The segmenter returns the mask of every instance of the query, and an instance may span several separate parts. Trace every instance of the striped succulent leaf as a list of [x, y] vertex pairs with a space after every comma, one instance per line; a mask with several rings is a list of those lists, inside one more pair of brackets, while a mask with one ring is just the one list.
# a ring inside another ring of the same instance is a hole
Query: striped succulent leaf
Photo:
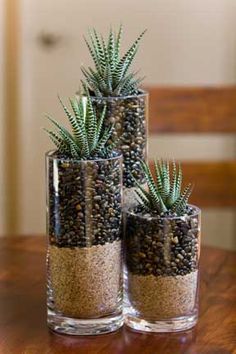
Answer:
[[87, 95], [79, 98], [70, 99], [71, 110], [69, 110], [59, 97], [59, 99], [67, 118], [71, 126], [71, 133], [63, 126], [49, 116], [47, 117], [57, 130], [55, 132], [44, 128], [51, 140], [55, 145], [59, 154], [68, 158], [85, 159], [91, 159], [94, 157], [98, 157], [102, 158], [111, 156], [115, 146], [111, 144], [110, 137], [114, 126], [106, 127], [104, 125], [104, 119], [106, 111], [106, 107], [105, 105], [100, 117], [97, 117], [90, 98], [87, 87], [86, 89]]
[[192, 192], [192, 186], [190, 183], [182, 192], [182, 172], [180, 164], [177, 167], [174, 160], [171, 165], [169, 161], [155, 161], [155, 172], [153, 175], [147, 163], [140, 162], [141, 167], [145, 177], [148, 189], [147, 190], [136, 181], [137, 188], [136, 193], [138, 197], [139, 203], [145, 210], [150, 212], [154, 211], [159, 213], [159, 214], [168, 212], [180, 216], [184, 214], [187, 206], [188, 200]]
[[[101, 34], [100, 36], [95, 29], [89, 32], [89, 39], [84, 39], [94, 63], [94, 70], [90, 67], [86, 68], [82, 67], [81, 69], [90, 90], [96, 96], [118, 96], [135, 94], [139, 91], [139, 86], [143, 78], [137, 78], [135, 73], [129, 71], [131, 65], [136, 55], [140, 41], [146, 31], [143, 31], [133, 43], [124, 55], [121, 55], [121, 42], [123, 30], [121, 25], [117, 33], [110, 28], [107, 43]], [[82, 80], [82, 84], [84, 87], [84, 83]]]

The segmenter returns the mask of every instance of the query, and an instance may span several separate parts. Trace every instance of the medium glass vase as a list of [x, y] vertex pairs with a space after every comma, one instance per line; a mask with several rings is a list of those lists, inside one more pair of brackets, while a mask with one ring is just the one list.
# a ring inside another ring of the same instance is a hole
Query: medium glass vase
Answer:
[[121, 226], [122, 194], [122, 157], [120, 153], [109, 159], [103, 159], [82, 161], [74, 159], [58, 158], [55, 152], [49, 152], [46, 156], [47, 186], [47, 228], [48, 240], [47, 263], [47, 305], [48, 313], [47, 317], [48, 325], [52, 330], [62, 333], [76, 335], [92, 335], [115, 331], [123, 325], [122, 307], [122, 230]]

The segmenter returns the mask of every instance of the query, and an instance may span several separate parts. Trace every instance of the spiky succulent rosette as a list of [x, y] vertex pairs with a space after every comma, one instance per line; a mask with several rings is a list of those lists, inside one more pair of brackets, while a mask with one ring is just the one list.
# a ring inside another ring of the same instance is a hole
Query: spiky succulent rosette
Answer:
[[188, 184], [182, 191], [182, 170], [179, 163], [178, 168], [173, 160], [172, 167], [169, 161], [155, 161], [155, 173], [153, 174], [147, 164], [141, 161], [141, 168], [144, 173], [146, 182], [148, 187], [148, 191], [136, 181], [137, 188], [136, 193], [138, 197], [139, 204], [143, 209], [151, 214], [153, 213], [160, 214], [167, 214], [175, 216], [180, 216], [185, 214], [187, 210], [187, 203], [192, 191], [192, 185]]
[[[98, 34], [95, 29], [89, 32], [89, 40], [84, 38], [94, 63], [95, 68], [88, 67], [87, 69], [83, 67], [81, 68], [88, 86], [92, 93], [97, 97], [108, 96], [124, 96], [136, 94], [139, 92], [139, 86], [143, 78], [137, 78], [137, 73], [129, 72], [130, 67], [136, 55], [140, 41], [146, 31], [143, 31], [133, 43], [125, 54], [121, 54], [122, 25], [121, 25], [117, 34], [111, 29], [110, 30], [108, 38], [106, 42], [103, 36]], [[83, 87], [85, 84], [82, 80]]]
[[89, 95], [87, 90], [87, 95], [79, 98], [71, 99], [70, 100], [71, 111], [67, 108], [59, 97], [59, 100], [61, 104], [72, 129], [71, 133], [63, 126], [49, 116], [46, 116], [56, 128], [56, 131], [44, 129], [48, 134], [50, 138], [57, 148], [57, 153], [61, 156], [69, 158], [74, 158], [83, 160], [87, 159], [111, 157], [116, 143], [111, 143], [110, 138], [113, 129], [113, 125], [107, 126], [104, 125], [104, 121], [106, 110], [106, 106], [102, 109], [101, 115], [97, 117], [91, 101], [90, 95]]

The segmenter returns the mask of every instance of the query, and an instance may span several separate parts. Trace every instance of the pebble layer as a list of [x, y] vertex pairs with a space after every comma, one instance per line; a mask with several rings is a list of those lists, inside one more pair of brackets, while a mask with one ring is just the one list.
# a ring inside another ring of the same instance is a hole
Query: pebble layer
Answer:
[[94, 318], [104, 316], [121, 311], [122, 291], [121, 260], [122, 262], [121, 241], [115, 241], [112, 243], [107, 243], [104, 245], [99, 245], [88, 248], [59, 248], [55, 246], [49, 246], [49, 285], [53, 299], [49, 302], [54, 303], [55, 310], [61, 312], [65, 315], [75, 318]]
[[128, 188], [134, 187], [134, 181], [132, 176], [136, 178], [140, 183], [144, 183], [144, 176], [140, 166], [140, 159], [144, 161], [146, 160], [147, 130], [147, 97], [142, 94], [135, 96], [109, 98], [105, 100], [102, 100], [98, 98], [92, 98], [94, 105], [99, 115], [103, 109], [104, 101], [107, 105], [106, 116], [106, 124], [109, 125], [113, 124], [115, 128], [110, 141], [116, 142], [119, 137], [118, 148], [122, 153], [124, 158], [124, 172], [123, 176], [124, 182], [124, 186]]
[[50, 236], [50, 243], [62, 247], [89, 247], [100, 244], [103, 245], [107, 242], [112, 242], [121, 238], [121, 234], [122, 178], [121, 170], [122, 166], [121, 159], [117, 158], [107, 160], [89, 161], [77, 161], [66, 159], [53, 159], [49, 160], [49, 171], [48, 224], [48, 232]]
[[171, 219], [160, 217], [152, 217], [148, 214], [141, 217], [138, 214], [126, 213], [126, 228], [125, 232], [126, 246], [126, 259], [128, 270], [134, 274], [147, 275], [153, 274], [154, 276], [165, 275], [185, 275], [197, 269], [199, 256], [200, 242], [200, 236], [198, 216], [187, 216], [180, 218], [175, 218]]
[[133, 308], [137, 311], [139, 316], [143, 317], [147, 320], [159, 320], [169, 319], [191, 314], [194, 310], [196, 302], [198, 271], [195, 271], [183, 276], [157, 276], [149, 275], [147, 276], [137, 275], [130, 273], [128, 275], [128, 294], [129, 300]]

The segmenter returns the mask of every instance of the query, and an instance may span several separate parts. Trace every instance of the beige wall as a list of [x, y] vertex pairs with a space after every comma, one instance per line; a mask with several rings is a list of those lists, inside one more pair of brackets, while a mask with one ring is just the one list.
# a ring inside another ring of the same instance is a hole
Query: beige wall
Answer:
[[[26, 44], [36, 51], [35, 38], [42, 31], [58, 34], [62, 38], [59, 47], [50, 55], [42, 52], [38, 60], [44, 59], [43, 63], [47, 64], [54, 72], [59, 73], [61, 78], [50, 82], [55, 84], [65, 80], [69, 89], [76, 87], [80, 76], [79, 67], [81, 63], [87, 62], [88, 56], [87, 51], [82, 39], [82, 35], [86, 34], [88, 27], [95, 27], [105, 32], [111, 24], [119, 25], [122, 21], [124, 25], [126, 45], [132, 41], [139, 32], [146, 28], [148, 29], [137, 59], [137, 67], [142, 69], [142, 73], [146, 74], [146, 82], [154, 84], [199, 85], [234, 84], [236, 79], [236, 0], [147, 0], [143, 1], [131, 0], [79, 0], [42, 1], [22, 0], [23, 6], [24, 26], [26, 30]], [[70, 67], [70, 71], [65, 72], [59, 71], [59, 64]], [[56, 54], [58, 65], [52, 67]], [[39, 71], [42, 75], [45, 69], [40, 65]], [[37, 65], [37, 59], [32, 61], [32, 66]]]
[[3, 5], [0, 5], [0, 159], [1, 163], [0, 182], [0, 234], [3, 234], [5, 228], [4, 221], [5, 217], [4, 216], [4, 203], [5, 199], [4, 188], [5, 183], [4, 180], [4, 171], [3, 164], [4, 159], [3, 142], [4, 129], [3, 108], [3, 103], [4, 99], [3, 94], [3, 64], [4, 66], [3, 59], [3, 53], [4, 33], [3, 12], [1, 6]]
[[[59, 119], [63, 116], [56, 99], [57, 92], [66, 97], [73, 94], [79, 85], [81, 63], [88, 63], [88, 54], [82, 37], [89, 27], [94, 26], [105, 33], [111, 24], [117, 26], [122, 22], [124, 26], [125, 48], [144, 28], [148, 28], [135, 64], [136, 68], [141, 68], [141, 74], [146, 75], [145, 84], [164, 85], [215, 85], [236, 84], [236, 0], [148, 0], [143, 1], [125, 0], [98, 0], [63, 0], [51, 1], [21, 0], [21, 14], [22, 32], [20, 36], [21, 48], [20, 71], [20, 94], [21, 108], [19, 136], [20, 140], [19, 149], [21, 157], [20, 165], [18, 206], [20, 222], [18, 226], [18, 233], [43, 233], [45, 228], [44, 217], [44, 152], [50, 148], [48, 140], [40, 128], [46, 124], [42, 114], [48, 111]], [[228, 137], [196, 137], [173, 137], [161, 135], [150, 141], [150, 155], [172, 155], [171, 146], [175, 145], [175, 159], [206, 158], [206, 152], [215, 159], [235, 156], [234, 136]], [[51, 33], [60, 39], [52, 49], [42, 46], [39, 39], [42, 33]], [[227, 247], [231, 247], [233, 243], [233, 226], [229, 229]], [[216, 243], [211, 226], [210, 236], [207, 237], [208, 243]], [[203, 223], [212, 225], [212, 215]], [[232, 219], [233, 212], [231, 209], [226, 216]], [[189, 139], [191, 139], [191, 148], [189, 148]], [[203, 140], [205, 148], [201, 148]]]

